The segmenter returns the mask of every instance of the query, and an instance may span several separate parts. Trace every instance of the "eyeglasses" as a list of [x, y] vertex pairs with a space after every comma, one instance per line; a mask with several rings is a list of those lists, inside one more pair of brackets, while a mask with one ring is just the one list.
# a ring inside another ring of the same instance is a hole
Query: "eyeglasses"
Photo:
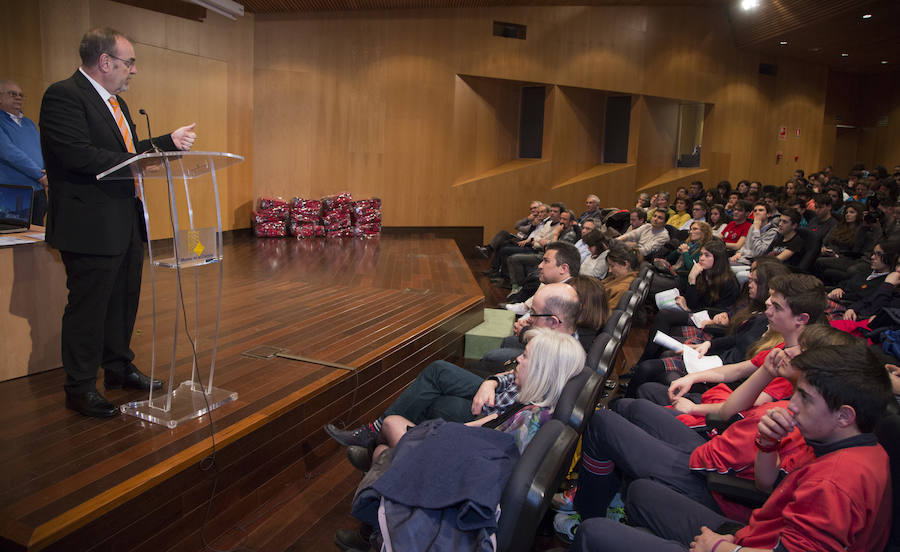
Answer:
[[24, 99], [25, 97], [24, 93], [22, 92], [18, 92], [10, 90], [10, 91], [5, 92], [11, 97]]
[[111, 54], [107, 53], [106, 53], [109, 57], [113, 58], [122, 62], [129, 69], [130, 69], [134, 66], [136, 62], [135, 58], [126, 59], [120, 58]]

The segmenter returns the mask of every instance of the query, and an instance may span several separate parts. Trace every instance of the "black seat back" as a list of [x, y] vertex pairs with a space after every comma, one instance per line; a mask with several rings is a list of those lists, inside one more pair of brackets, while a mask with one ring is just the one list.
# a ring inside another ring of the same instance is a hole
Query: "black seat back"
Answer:
[[553, 417], [574, 429], [581, 435], [590, 419], [596, 405], [605, 379], [603, 375], [599, 374], [592, 369], [586, 366], [582, 371], [567, 382], [563, 389], [553, 413]]
[[805, 246], [802, 256], [798, 264], [794, 265], [794, 272], [810, 273], [813, 264], [820, 254], [823, 237], [805, 228], [799, 228], [797, 231]]
[[497, 532], [498, 548], [504, 552], [526, 552], [532, 549], [534, 537], [541, 520], [548, 510], [551, 499], [564, 478], [579, 436], [575, 430], [556, 419], [547, 422], [540, 428], [524, 451], [502, 493], [500, 503], [501, 512]]

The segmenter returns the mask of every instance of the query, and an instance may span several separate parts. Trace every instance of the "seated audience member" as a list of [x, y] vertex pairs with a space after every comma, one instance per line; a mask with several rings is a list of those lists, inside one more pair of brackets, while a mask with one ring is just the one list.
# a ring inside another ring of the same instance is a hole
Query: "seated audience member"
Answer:
[[[789, 269], [779, 262], [763, 258], [759, 260], [750, 271], [748, 283], [748, 300], [742, 308], [730, 313], [725, 312], [715, 315], [710, 322], [728, 327], [726, 335], [717, 338], [711, 337], [700, 340], [696, 349], [704, 354], [718, 355], [726, 366], [747, 361], [749, 351], [752, 357], [759, 349], [753, 345], [762, 339], [770, 323], [766, 315], [766, 301], [769, 296], [769, 283], [774, 277], [790, 273]], [[640, 387], [647, 382], [656, 382], [667, 385], [675, 379], [687, 375], [683, 357], [679, 355], [662, 358], [652, 358], [653, 353], [648, 353], [649, 358], [638, 363], [628, 384], [626, 397], [637, 397]], [[684, 337], [685, 331], [678, 328], [671, 336], [677, 339]], [[691, 333], [696, 335], [696, 327], [688, 326]], [[699, 336], [706, 337], [703, 332], [699, 332]], [[660, 349], [656, 349], [656, 354], [661, 353]]]
[[595, 277], [601, 279], [606, 278], [608, 271], [608, 267], [606, 259], [609, 251], [610, 245], [606, 237], [599, 230], [593, 230], [584, 236], [583, 240], [589, 250], [589, 254], [587, 258], [583, 260], [579, 273], [583, 275]]
[[[507, 259], [507, 273], [511, 287], [509, 298], [520, 292], [528, 274], [538, 266], [543, 256], [543, 252], [523, 253], [512, 255]], [[577, 240], [579, 235], [579, 229], [574, 223], [574, 215], [569, 210], [565, 210], [560, 213], [559, 220], [551, 237], [551, 242], [565, 242], [574, 244]]]
[[716, 188], [721, 201], [726, 201], [728, 198], [732, 191], [731, 183], [727, 180], [723, 180], [718, 183]]
[[629, 213], [629, 225], [625, 232], [636, 230], [642, 227], [647, 222], [646, 215], [646, 211], [643, 209], [638, 207], [630, 210]]
[[678, 229], [681, 230], [686, 230], [695, 222], [706, 222], [706, 218], [708, 213], [708, 206], [704, 200], [698, 200], [693, 202], [691, 209], [692, 218], [682, 224]]
[[607, 257], [608, 271], [608, 276], [602, 280], [607, 293], [608, 303], [612, 309], [616, 308], [621, 297], [629, 288], [632, 282], [637, 276], [637, 267], [639, 263], [637, 254], [633, 251], [628, 249], [618, 247], [609, 250]]
[[[545, 204], [541, 204], [538, 208], [537, 214], [534, 218], [534, 222], [531, 232], [523, 238], [511, 244], [501, 245], [498, 249], [494, 250], [491, 259], [491, 265], [490, 274], [500, 278], [501, 272], [506, 270], [506, 258], [512, 254], [524, 252], [529, 252], [535, 240], [539, 237], [552, 231], [548, 228], [553, 224], [550, 218], [550, 207]], [[507, 250], [507, 254], [502, 253]]]
[[699, 258], [701, 247], [713, 239], [711, 228], [706, 222], [695, 222], [690, 225], [687, 240], [681, 244], [664, 259], [655, 259], [654, 264], [660, 271], [667, 270], [676, 278], [675, 285], [682, 285], [686, 283], [687, 275]]
[[900, 255], [900, 237], [891, 239], [883, 238], [876, 244], [870, 257], [871, 272], [856, 272], [838, 284], [838, 287], [828, 292], [828, 297], [834, 301], [839, 301], [846, 305], [854, 304], [875, 293], [897, 263], [898, 255]]
[[713, 189], [705, 190], [705, 194], [703, 198], [701, 198], [705, 203], [711, 207], [713, 205], [722, 203], [724, 201], [722, 197], [717, 190]]
[[731, 220], [723, 205], [717, 203], [712, 205], [710, 208], [709, 217], [709, 222], [714, 236], [721, 238], [725, 228]]
[[721, 233], [721, 237], [729, 250], [734, 251], [740, 250], [745, 244], [747, 235], [752, 224], [748, 219], [748, 215], [753, 207], [750, 203], [744, 200], [736, 200], [732, 210], [732, 214], [733, 220], [727, 223]]
[[651, 202], [650, 195], [645, 192], [641, 192], [636, 202], [635, 208], [645, 210], [651, 207]]
[[[360, 446], [373, 449], [385, 417], [392, 415], [399, 415], [415, 423], [435, 418], [464, 423], [480, 417], [503, 411], [516, 402], [518, 391], [513, 372], [506, 372], [485, 380], [466, 370], [440, 359], [428, 365], [386, 410], [377, 420], [352, 430], [342, 430], [331, 424], [325, 425], [325, 431], [343, 446]], [[534, 297], [533, 312], [528, 322], [529, 328], [545, 328], [571, 336], [576, 332], [575, 326], [580, 308], [578, 297], [574, 287], [564, 284], [552, 284], [542, 287]], [[488, 389], [493, 389], [493, 397], [485, 397]], [[477, 395], [479, 402], [473, 402]]]
[[900, 289], [898, 285], [900, 281], [900, 258], [892, 271], [886, 276], [884, 282], [871, 294], [852, 304], [844, 313], [843, 319], [851, 321], [869, 321], [886, 307], [893, 308], [900, 308]]
[[666, 211], [666, 220], [667, 220], [676, 213], [669, 205], [670, 201], [670, 196], [668, 192], [660, 191], [651, 198], [651, 208], [647, 209], [646, 215], [648, 223], [657, 209], [662, 209]]
[[750, 182], [747, 180], [742, 180], [738, 182], [736, 190], [742, 197], [746, 195], [750, 190]]
[[695, 201], [702, 200], [704, 196], [704, 190], [702, 181], [692, 181], [689, 186], [688, 191], [688, 197], [691, 201]]
[[832, 215], [833, 200], [828, 194], [820, 194], [814, 197], [815, 211], [815, 216], [806, 226], [813, 234], [823, 239], [826, 236], [837, 226], [838, 222]]
[[[665, 227], [665, 211], [657, 209], [652, 218], [650, 224], [642, 224], [637, 229], [632, 229], [615, 239], [625, 242], [627, 246], [637, 248], [642, 256], [647, 256], [667, 242], [669, 238], [669, 234]], [[631, 215], [632, 219], [636, 218], [636, 213], [632, 212]]]
[[[538, 266], [538, 279], [541, 285], [552, 283], [564, 282], [570, 277], [578, 274], [580, 270], [580, 255], [574, 245], [564, 242], [556, 241], [547, 245]], [[527, 311], [531, 304], [530, 297], [537, 288], [526, 288], [519, 296], [525, 296], [524, 300], [518, 302], [502, 304], [504, 308], [522, 316]]]
[[575, 288], [581, 306], [576, 324], [576, 337], [588, 353], [597, 334], [601, 332], [610, 312], [606, 290], [601, 281], [595, 277], [580, 274], [569, 279], [566, 284]]
[[796, 210], [800, 216], [800, 228], [806, 228], [815, 218], [815, 214], [814, 201], [810, 200], [809, 202], [811, 206], [807, 209], [807, 202], [800, 196], [787, 200], [787, 203], [782, 204], [781, 210], [783, 211], [790, 208]]
[[[717, 511], [714, 505], [674, 491], [657, 481], [636, 481], [630, 486], [625, 508], [630, 522], [650, 528], [654, 535], [606, 519], [587, 520], [576, 535], [574, 551], [638, 550], [720, 552], [760, 550], [820, 550], [883, 551], [891, 530], [891, 493], [889, 458], [872, 432], [892, 397], [888, 375], [869, 350], [861, 345], [854, 347], [828, 347], [807, 351], [792, 360], [793, 367], [800, 372], [795, 394], [786, 407], [774, 407], [759, 419], [756, 446], [755, 474], [757, 483], [775, 481], [782, 463], [778, 447], [797, 430], [813, 448], [816, 457], [787, 475], [762, 507], [754, 511], [748, 523], [733, 534], [725, 528], [736, 524]], [[662, 462], [654, 453], [646, 456]]]
[[835, 284], [846, 278], [855, 265], [864, 263], [864, 256], [873, 249], [875, 243], [881, 236], [880, 229], [870, 224], [865, 224], [863, 218], [866, 208], [860, 203], [853, 201], [845, 204], [844, 217], [824, 239], [822, 246], [821, 255], [814, 263], [814, 271], [828, 284]]
[[578, 223], [581, 224], [588, 219], [599, 219], [601, 214], [600, 209], [600, 199], [594, 194], [587, 196], [585, 203], [586, 209], [578, 218]]
[[689, 203], [687, 199], [683, 197], [676, 197], [674, 204], [675, 213], [668, 218], [666, 225], [674, 227], [675, 229], [679, 229], [684, 224], [691, 219], [691, 214], [688, 210]]
[[[738, 202], [742, 199], [740, 193], [733, 191], [728, 195], [727, 200], [725, 206], [726, 211], [730, 217], [734, 218], [734, 209]], [[749, 211], [749, 207], [747, 210]]]
[[[494, 403], [501, 385], [500, 376], [513, 379], [508, 386], [516, 389], [515, 402], [503, 410], [484, 415], [468, 422], [472, 426], [481, 426], [498, 419], [504, 420], [495, 426], [497, 430], [512, 433], [518, 449], [521, 453], [540, 427], [550, 419], [563, 388], [569, 379], [584, 369], [586, 355], [584, 349], [570, 336], [543, 328], [531, 330], [526, 347], [516, 360], [516, 364], [511, 372], [489, 378], [482, 383], [472, 400], [470, 411], [475, 415]], [[392, 414], [384, 419], [382, 431], [386, 444], [376, 448], [374, 454], [376, 458], [385, 448], [395, 446], [407, 429], [416, 423], [400, 415]]]
[[587, 219], [580, 224], [580, 239], [575, 244], [576, 247], [581, 255], [582, 262], [584, 262], [590, 254], [588, 247], [584, 242], [584, 237], [593, 230], [599, 228], [600, 225], [598, 219]]
[[752, 259], [764, 255], [778, 234], [778, 218], [769, 218], [770, 208], [763, 202], [756, 202], [753, 207], [753, 221], [744, 244], [730, 259], [732, 269], [737, 275], [740, 282], [746, 281], [746, 274], [741, 274], [748, 272]]
[[766, 255], [774, 257], [792, 268], [797, 268], [803, 257], [807, 247], [807, 245], [798, 232], [800, 220], [800, 215], [795, 209], [787, 209], [779, 218], [778, 234], [767, 250]]
[[539, 218], [541, 202], [536, 200], [530, 203], [528, 216], [516, 222], [514, 226], [516, 230], [515, 236], [506, 230], [499, 231], [492, 239], [488, 245], [482, 246], [476, 246], [476, 251], [484, 258], [489, 259], [493, 253], [497, 251], [504, 245], [513, 245], [517, 242], [526, 238], [540, 221]]
[[[680, 295], [675, 298], [678, 309], [661, 310], [656, 316], [650, 331], [650, 340], [658, 331], [669, 333], [673, 327], [679, 327], [688, 324], [692, 313], [703, 310], [710, 310], [718, 312], [725, 311], [733, 305], [740, 295], [740, 287], [729, 267], [727, 251], [721, 241], [712, 240], [701, 247], [698, 262], [694, 264], [687, 276], [685, 284], [679, 286]], [[661, 354], [662, 348], [651, 340], [644, 351], [641, 361], [656, 358]]]

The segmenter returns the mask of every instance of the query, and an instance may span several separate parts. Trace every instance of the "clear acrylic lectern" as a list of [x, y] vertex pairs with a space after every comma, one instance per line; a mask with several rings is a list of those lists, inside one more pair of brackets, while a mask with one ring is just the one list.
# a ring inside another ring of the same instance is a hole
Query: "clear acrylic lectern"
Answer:
[[[167, 379], [162, 369], [160, 374], [166, 383], [165, 392], [150, 390], [148, 400], [123, 404], [120, 408], [123, 413], [172, 428], [185, 421], [201, 416], [222, 405], [237, 399], [237, 393], [214, 387], [215, 359], [221, 309], [223, 272], [222, 253], [222, 223], [216, 171], [243, 161], [243, 157], [234, 153], [199, 152], [166, 152], [141, 154], [98, 175], [97, 180], [134, 180], [137, 191], [144, 200], [144, 222], [148, 238], [152, 303], [152, 340], [150, 377], [155, 379], [157, 371], [157, 350], [160, 337], [166, 330], [157, 331], [158, 317], [165, 311], [165, 325], [171, 326], [171, 352]], [[212, 334], [204, 339], [211, 339], [208, 382], [204, 387], [200, 375], [200, 331], [201, 305], [214, 311], [214, 320], [203, 326]], [[182, 323], [192, 363], [191, 379], [174, 386], [176, 364], [178, 357], [179, 327]], [[201, 286], [199, 273], [203, 267], [218, 268], [218, 287], [211, 291], [205, 283]], [[154, 252], [151, 229], [159, 230], [161, 224], [172, 231], [171, 247], [167, 247], [165, 239], [155, 245], [161, 252]], [[155, 226], [151, 227], [151, 205], [161, 205], [168, 202], [169, 223], [154, 221]], [[174, 274], [174, 290], [157, 290], [158, 268]], [[193, 280], [193, 303], [186, 302], [181, 270], [189, 270], [186, 280]], [[201, 287], [204, 297], [214, 293], [214, 300], [201, 300]], [[185, 217], [188, 226], [184, 227], [181, 222]], [[193, 319], [193, 331], [188, 327]]]

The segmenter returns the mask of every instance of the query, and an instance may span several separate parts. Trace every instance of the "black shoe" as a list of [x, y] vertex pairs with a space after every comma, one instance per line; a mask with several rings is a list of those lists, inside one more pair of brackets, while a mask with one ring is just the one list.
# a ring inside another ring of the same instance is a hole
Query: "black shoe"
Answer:
[[[141, 372], [135, 366], [131, 365], [126, 367], [124, 377], [105, 370], [104, 377], [104, 386], [107, 390], [116, 389], [135, 389], [149, 391], [151, 387], [151, 382], [151, 378]], [[153, 391], [161, 389], [163, 385], [163, 381], [155, 379], [152, 382]]]
[[491, 250], [489, 247], [481, 246], [476, 246], [475, 248], [477, 253], [482, 257], [486, 259], [490, 259], [491, 255]]
[[374, 449], [377, 433], [370, 423], [354, 430], [341, 430], [332, 424], [328, 424], [323, 427], [327, 433], [340, 444], [346, 447], [355, 446], [359, 446], [368, 449]]
[[99, 418], [108, 418], [113, 417], [119, 414], [119, 409], [107, 401], [97, 390], [92, 390], [85, 393], [79, 394], [73, 394], [67, 393], [65, 402], [66, 408], [76, 411], [85, 416]]
[[359, 446], [349, 446], [346, 451], [346, 455], [352, 466], [365, 473], [371, 468], [372, 454], [370, 449]]
[[335, 545], [343, 551], [367, 551], [371, 549], [368, 538], [364, 536], [363, 531], [371, 535], [372, 529], [365, 525], [363, 525], [360, 530], [339, 529], [336, 533], [334, 539]]

